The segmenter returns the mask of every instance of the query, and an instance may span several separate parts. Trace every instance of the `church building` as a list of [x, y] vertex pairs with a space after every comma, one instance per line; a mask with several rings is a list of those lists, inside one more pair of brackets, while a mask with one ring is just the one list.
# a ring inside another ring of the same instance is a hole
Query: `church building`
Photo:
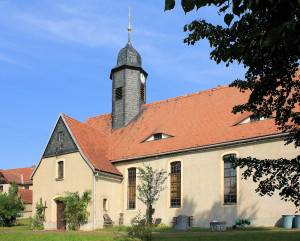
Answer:
[[82, 193], [86, 190], [92, 190], [92, 199], [88, 207], [90, 213], [88, 221], [81, 229], [90, 230], [103, 227], [106, 213], [116, 225], [130, 225], [130, 220], [140, 212], [144, 214], [146, 206], [138, 200], [137, 186], [139, 182], [137, 175], [137, 168], [147, 164], [156, 169], [162, 169], [169, 173], [165, 190], [161, 192], [160, 199], [153, 205], [154, 211], [153, 218], [160, 218], [162, 222], [170, 226], [173, 218], [181, 214], [193, 217], [192, 227], [208, 227], [211, 220], [226, 221], [227, 226], [232, 226], [236, 219], [250, 219], [253, 226], [278, 226], [282, 214], [295, 214], [295, 206], [291, 203], [281, 200], [278, 195], [260, 197], [255, 191], [257, 184], [250, 180], [241, 179], [242, 170], [231, 168], [230, 164], [224, 164], [223, 157], [229, 155], [237, 157], [276, 158], [293, 158], [300, 153], [291, 145], [285, 145], [286, 134], [277, 129], [273, 118], [254, 118], [251, 113], [232, 114], [233, 106], [247, 102], [249, 95], [229, 86], [223, 86], [182, 96], [146, 104], [147, 90], [147, 73], [142, 67], [142, 58], [132, 45], [129, 32], [128, 44], [119, 52], [116, 66], [111, 70], [110, 77], [112, 81], [112, 112], [86, 119], [83, 123], [63, 114], [59, 116], [40, 160], [31, 177], [34, 183], [33, 204], [37, 203], [42, 198], [47, 204], [45, 229], [66, 229], [66, 223], [61, 219], [64, 206], [58, 199], [65, 191]]

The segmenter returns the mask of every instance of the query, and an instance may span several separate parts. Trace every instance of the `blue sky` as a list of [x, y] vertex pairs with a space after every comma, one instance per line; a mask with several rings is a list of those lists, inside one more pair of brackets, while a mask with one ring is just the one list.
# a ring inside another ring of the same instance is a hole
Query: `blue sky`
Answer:
[[111, 81], [109, 77], [110, 71], [116, 64], [118, 51], [127, 44], [128, 7], [131, 7], [132, 27], [131, 39], [133, 46], [141, 55], [143, 68], [149, 75], [147, 81], [147, 103], [200, 91], [231, 83], [234, 79], [243, 77], [245, 71], [242, 66], [233, 65], [227, 69], [224, 64], [218, 65], [209, 58], [210, 48], [208, 42], [204, 40], [191, 47], [183, 43], [184, 36], [183, 26], [197, 18], [203, 18], [213, 23], [218, 23], [221, 19], [213, 8], [202, 9], [185, 15], [180, 5], [176, 6], [174, 10], [164, 12], [164, 0], [143, 1], [139, 0], [25, 0], [0, 0], [0, 131], [1, 169], [25, 167], [37, 164], [46, 145], [58, 116], [61, 112], [82, 122], [89, 117], [111, 112]]

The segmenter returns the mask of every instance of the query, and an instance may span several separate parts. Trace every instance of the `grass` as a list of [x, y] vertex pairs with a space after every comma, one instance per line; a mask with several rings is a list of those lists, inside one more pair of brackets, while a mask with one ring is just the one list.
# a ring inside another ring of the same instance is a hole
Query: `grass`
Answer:
[[[287, 229], [270, 227], [238, 227], [237, 229], [227, 228], [226, 232], [211, 231], [205, 228], [193, 228], [187, 231], [175, 230], [172, 228], [154, 228], [156, 233], [153, 237], [152, 241], [162, 240], [162, 241], [166, 240], [179, 241], [183, 240], [188, 241], [235, 241], [239, 240], [248, 241], [252, 240], [259, 241], [280, 241], [284, 240], [293, 241], [300, 241], [300, 232], [280, 232]], [[30, 219], [20, 219], [18, 223], [11, 227], [0, 227], [0, 241], [49, 241], [98, 241], [113, 241], [117, 235], [106, 235], [101, 233], [107, 232], [118, 233], [119, 231], [126, 232], [126, 227], [114, 227], [96, 230], [93, 234], [86, 234], [85, 232], [75, 233], [69, 232], [65, 233], [61, 233], [21, 232], [30, 230]], [[175, 232], [177, 233], [184, 232], [192, 233], [197, 232], [210, 232], [213, 234], [189, 235], [170, 235]], [[237, 231], [258, 231], [251, 233], [225, 233]], [[278, 232], [259, 232], [259, 231], [280, 231]]]
[[[166, 240], [177, 241], [236, 241], [242, 240], [245, 241], [282, 241], [286, 240], [291, 241], [300, 241], [300, 232], [271, 232], [269, 233], [247, 233], [225, 234], [226, 233], [215, 235], [216, 234], [193, 235], [157, 235], [153, 236], [152, 241], [162, 241]], [[113, 241], [115, 236], [116, 235], [102, 235], [80, 234], [76, 234], [40, 233], [35, 233], [13, 232], [0, 232], [0, 240], [7, 241], [72, 241]]]
[[22, 219], [18, 220], [16, 224], [15, 224], [11, 227], [0, 227], [0, 232], [1, 230], [18, 231], [26, 231], [31, 230], [31, 219], [27, 218], [26, 219]]

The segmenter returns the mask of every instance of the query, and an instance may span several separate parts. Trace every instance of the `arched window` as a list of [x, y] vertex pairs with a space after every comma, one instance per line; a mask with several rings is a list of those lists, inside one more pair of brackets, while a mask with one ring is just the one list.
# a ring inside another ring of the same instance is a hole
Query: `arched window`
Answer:
[[136, 207], [136, 168], [132, 168], [128, 169], [128, 209], [135, 209]]
[[[233, 169], [231, 163], [225, 163], [224, 161], [224, 204], [236, 204], [237, 202], [237, 184], [236, 169]], [[226, 155], [222, 158], [226, 158], [231, 157], [236, 158], [236, 154], [228, 154], [230, 155]]]
[[106, 198], [104, 198], [103, 201], [103, 211], [107, 211], [108, 209], [108, 203]]
[[180, 207], [181, 205], [181, 162], [177, 161], [179, 162], [172, 162], [171, 165], [171, 175], [170, 196], [170, 206], [173, 207]]

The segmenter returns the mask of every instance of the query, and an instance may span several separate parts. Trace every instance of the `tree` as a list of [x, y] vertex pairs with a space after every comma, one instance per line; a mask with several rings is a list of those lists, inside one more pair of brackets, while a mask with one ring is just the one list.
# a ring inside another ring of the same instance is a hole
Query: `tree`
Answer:
[[160, 194], [160, 192], [164, 190], [165, 188], [164, 184], [167, 178], [166, 171], [154, 169], [149, 165], [144, 165], [144, 169], [139, 167], [137, 176], [141, 184], [137, 185], [138, 195], [138, 199], [144, 203], [147, 207], [146, 212], [146, 221], [148, 224], [152, 224], [152, 205], [157, 201], [158, 201]]
[[20, 196], [18, 192], [18, 187], [16, 183], [12, 183], [12, 185], [9, 189], [7, 193], [0, 194], [0, 226], [12, 226], [16, 219], [21, 216], [20, 212], [24, 210], [25, 207]]
[[65, 196], [58, 199], [61, 201], [65, 204], [65, 208], [63, 212], [66, 222], [67, 220], [69, 230], [77, 230], [81, 227], [80, 226], [86, 223], [88, 219], [90, 213], [87, 211], [87, 207], [90, 202], [91, 198], [91, 191], [89, 190], [85, 190], [87, 191], [84, 191], [81, 197], [80, 197], [78, 192], [65, 192]]
[[[300, 144], [300, 114], [299, 110], [300, 96], [300, 75], [298, 70], [300, 51], [300, 2], [296, 0], [181, 0], [182, 8], [186, 13], [195, 9], [213, 5], [218, 8], [219, 15], [223, 17], [224, 25], [214, 25], [201, 19], [195, 20], [189, 24], [184, 26], [184, 31], [189, 33], [183, 42], [193, 45], [201, 39], [207, 39], [213, 49], [209, 56], [218, 63], [223, 62], [228, 66], [235, 61], [247, 68], [244, 80], [236, 79], [230, 86], [237, 87], [243, 92], [247, 91], [250, 95], [247, 103], [242, 103], [233, 108], [233, 113], [251, 112], [256, 116], [270, 117], [274, 119], [278, 128], [284, 132], [289, 133], [286, 144], [294, 143], [296, 149]], [[300, 191], [299, 184], [292, 181], [299, 176], [294, 172], [300, 169], [299, 156], [285, 163], [285, 159], [269, 160], [259, 160], [250, 157], [240, 159], [235, 163], [240, 167], [249, 167], [244, 173], [245, 178], [253, 175], [253, 181], [260, 181], [257, 191], [262, 195], [272, 195], [275, 189], [281, 190], [280, 194], [284, 200], [293, 201], [295, 205], [299, 206]], [[175, 0], [165, 0], [165, 10], [173, 9], [175, 5]], [[284, 164], [285, 174], [291, 180], [285, 183], [281, 172]], [[269, 176], [269, 181], [262, 182], [260, 177]]]

